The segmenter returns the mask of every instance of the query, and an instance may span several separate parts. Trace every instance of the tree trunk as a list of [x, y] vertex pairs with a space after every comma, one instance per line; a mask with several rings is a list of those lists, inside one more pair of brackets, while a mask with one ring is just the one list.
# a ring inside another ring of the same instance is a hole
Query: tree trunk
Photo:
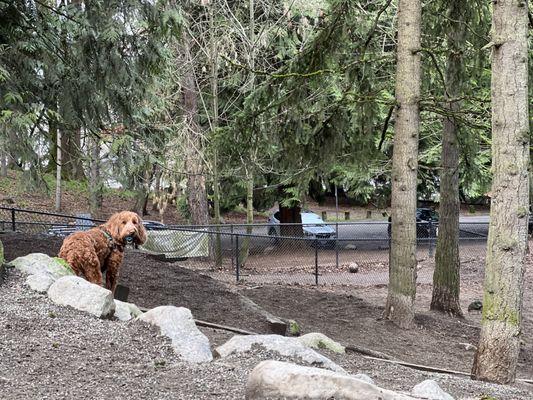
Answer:
[[101, 209], [103, 197], [102, 189], [103, 187], [100, 177], [100, 142], [98, 137], [94, 137], [91, 141], [92, 142], [90, 170], [90, 200], [89, 198], [91, 213], [97, 213]]
[[461, 49], [464, 43], [466, 31], [465, 5], [462, 0], [452, 0], [449, 5], [450, 24], [448, 28], [447, 38], [449, 53], [447, 61], [447, 66], [445, 88], [445, 97], [448, 101], [444, 106], [449, 110], [451, 115], [443, 120], [442, 151], [441, 160], [442, 166], [440, 191], [439, 228], [435, 259], [435, 270], [433, 276], [433, 291], [430, 309], [458, 316], [462, 316], [459, 299], [460, 289], [459, 227], [459, 213], [460, 209], [459, 190], [459, 154], [458, 143], [459, 127], [453, 113], [460, 109], [460, 103], [455, 99], [460, 96], [464, 71], [462, 60], [463, 56]]
[[288, 236], [303, 237], [303, 231], [301, 215], [301, 208], [298, 204], [291, 207], [285, 207], [280, 204], [279, 206], [280, 226], [280, 232], [281, 236]]
[[[215, 28], [214, 11], [215, 3], [211, 1], [209, 8], [210, 51], [211, 59], [210, 65], [211, 69], [211, 75], [210, 79], [212, 100], [212, 131], [215, 132], [219, 125], [219, 112], [218, 107], [219, 103], [218, 90], [218, 61], [217, 38]], [[213, 155], [213, 194], [214, 222], [217, 225], [214, 245], [215, 267], [222, 268], [222, 244], [219, 225], [221, 224], [220, 207], [220, 190], [218, 156], [218, 151], [216, 148]]]
[[389, 264], [389, 277], [388, 296], [383, 316], [403, 328], [411, 328], [414, 320], [414, 302], [416, 291], [416, 224], [415, 217], [417, 197], [418, 140], [419, 128], [419, 104], [421, 76], [420, 67], [420, 35], [421, 7], [420, 0], [400, 0], [398, 7], [398, 38], [397, 49], [396, 94], [397, 110], [393, 154], [392, 179], [392, 234]]
[[[247, 225], [246, 232], [249, 235], [253, 234], [253, 230], [251, 224], [253, 224], [253, 194], [254, 178], [252, 174], [248, 172], [246, 178], [246, 186], [247, 190], [246, 203], [247, 208], [246, 221]], [[245, 237], [244, 238], [239, 259], [243, 267], [249, 255], [250, 240], [249, 236]]]
[[160, 211], [159, 208], [160, 200], [162, 195], [161, 188], [161, 184], [162, 170], [157, 164], [155, 167], [156, 171], [155, 173], [154, 192], [152, 206], [152, 211]]
[[526, 3], [510, 0], [500, 0], [493, 3], [492, 31], [493, 39], [491, 96], [492, 94], [492, 161], [493, 177], [489, 232], [486, 261], [480, 342], [475, 357], [472, 372], [473, 379], [495, 382], [502, 384], [514, 382], [520, 347], [521, 317], [524, 267], [527, 243], [528, 203], [529, 128], [528, 105], [528, 20]]
[[194, 73], [193, 64], [193, 60], [190, 53], [189, 44], [190, 38], [184, 36], [184, 54], [186, 65], [186, 70], [183, 77], [181, 98], [185, 119], [186, 138], [187, 142], [185, 160], [185, 167], [187, 174], [187, 200], [192, 224], [197, 225], [207, 225], [209, 221], [205, 176], [204, 171], [203, 148], [202, 137], [199, 125], [197, 121], [198, 115], [198, 95]]
[[60, 130], [57, 130], [57, 138], [56, 136], [57, 143], [56, 148], [57, 146], [57, 154], [56, 158], [57, 162], [56, 171], [56, 181], [55, 204], [55, 211], [61, 211], [61, 197], [62, 191], [61, 193], [62, 161], [63, 163], [62, 156], [61, 144], [62, 138], [61, 139], [62, 133]]
[[2, 143], [1, 158], [1, 176], [3, 177], [7, 177], [8, 175], [8, 161], [9, 155], [7, 151], [6, 152], [6, 147], [7, 147], [5, 143]]
[[140, 185], [138, 185], [136, 189], [136, 193], [135, 202], [132, 210], [141, 216], [148, 215], [147, 207], [151, 185], [153, 181], [155, 173], [155, 164], [151, 170], [145, 170], [141, 179]]
[[62, 177], [66, 180], [84, 180], [86, 177], [83, 169], [82, 158], [83, 160], [81, 149], [81, 129], [73, 129], [62, 133], [62, 139], [61, 143], [63, 158]]

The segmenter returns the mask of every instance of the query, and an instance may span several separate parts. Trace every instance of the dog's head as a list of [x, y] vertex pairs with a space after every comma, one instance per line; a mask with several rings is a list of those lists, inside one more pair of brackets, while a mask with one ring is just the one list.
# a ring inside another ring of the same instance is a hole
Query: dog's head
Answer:
[[143, 225], [142, 220], [136, 213], [128, 211], [124, 211], [112, 215], [104, 226], [116, 242], [121, 244], [125, 244], [128, 242], [127, 238], [130, 237], [134, 240], [132, 241], [138, 245], [146, 243], [146, 231]]

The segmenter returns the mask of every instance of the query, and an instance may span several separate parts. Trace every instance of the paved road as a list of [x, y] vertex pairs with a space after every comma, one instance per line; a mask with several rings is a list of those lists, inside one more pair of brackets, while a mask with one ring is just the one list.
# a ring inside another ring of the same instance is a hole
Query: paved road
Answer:
[[[365, 220], [350, 223], [328, 224], [338, 230], [338, 241], [337, 245], [340, 249], [357, 247], [358, 249], [373, 250], [388, 248], [389, 242], [387, 229], [388, 223], [384, 221]], [[461, 243], [467, 243], [473, 241], [485, 241], [488, 233], [488, 216], [462, 216], [460, 219], [460, 239]], [[253, 227], [251, 234], [250, 243], [251, 248], [256, 248], [260, 249], [279, 245], [281, 240], [268, 235], [269, 227], [266, 225], [258, 225]], [[421, 233], [419, 239], [419, 245], [425, 245], [434, 244], [437, 238], [429, 239], [424, 226], [420, 226], [419, 231]], [[235, 245], [235, 237], [227, 234], [222, 234], [222, 244], [225, 249], [233, 249]], [[230, 233], [228, 232], [247, 234], [246, 227], [237, 225], [232, 227], [228, 226], [221, 229], [221, 233]], [[242, 244], [244, 237], [239, 237], [240, 244]], [[300, 245], [297, 241], [294, 245]]]

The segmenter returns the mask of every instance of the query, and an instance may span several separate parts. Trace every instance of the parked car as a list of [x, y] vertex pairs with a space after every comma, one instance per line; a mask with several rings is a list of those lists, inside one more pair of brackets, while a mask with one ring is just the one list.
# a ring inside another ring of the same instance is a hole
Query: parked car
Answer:
[[164, 229], [168, 226], [164, 224], [164, 223], [156, 221], [150, 220], [143, 220], [143, 226], [144, 226], [146, 230], [159, 230]]
[[[306, 211], [300, 212], [303, 233], [305, 237], [310, 238], [317, 239], [321, 245], [327, 245], [332, 246], [335, 244], [336, 234], [335, 229], [325, 223], [320, 216], [312, 212]], [[280, 215], [279, 211], [269, 217], [268, 221], [269, 225], [268, 230], [268, 235], [273, 236], [281, 236], [280, 221]]]
[[[89, 230], [97, 225], [92, 221], [84, 219], [70, 224], [56, 224], [51, 226], [48, 230], [48, 234], [54, 236], [65, 237], [75, 232]], [[166, 228], [165, 224], [157, 221], [143, 220], [143, 225], [147, 231], [154, 230], [160, 230]]]
[[55, 224], [51, 225], [47, 232], [50, 235], [54, 236], [65, 237], [75, 232], [80, 231], [85, 231], [90, 229], [95, 226], [95, 222], [91, 218], [90, 214], [81, 213], [76, 215], [76, 218], [72, 221], [61, 224]]
[[[436, 238], [438, 233], [438, 228], [439, 216], [438, 212], [430, 208], [417, 208], [416, 211], [417, 235], [417, 238]], [[387, 218], [389, 223], [387, 228], [388, 236], [391, 237], [391, 215]]]

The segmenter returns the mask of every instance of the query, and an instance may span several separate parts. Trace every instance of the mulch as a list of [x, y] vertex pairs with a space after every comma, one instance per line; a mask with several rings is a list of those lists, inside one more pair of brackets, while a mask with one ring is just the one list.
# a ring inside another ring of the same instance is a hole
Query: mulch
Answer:
[[[406, 331], [381, 318], [387, 288], [319, 288], [306, 286], [268, 285], [249, 287], [228, 284], [179, 266], [179, 262], [169, 263], [137, 251], [127, 250], [118, 282], [130, 289], [128, 301], [147, 308], [168, 304], [190, 308], [195, 318], [259, 333], [269, 333], [269, 328], [263, 317], [250, 312], [241, 302], [239, 294], [245, 295], [266, 310], [279, 317], [296, 320], [304, 333], [316, 331], [321, 332], [344, 344], [353, 344], [385, 353], [404, 361], [467, 372], [471, 369], [474, 352], [465, 350], [464, 343], [477, 345], [479, 337], [479, 315], [468, 313], [463, 321], [428, 311], [428, 301], [431, 297], [431, 285], [418, 286], [416, 330]], [[4, 234], [0, 238], [4, 244], [7, 261], [34, 251], [56, 256], [63, 239], [36, 235]], [[522, 349], [518, 371], [519, 376], [526, 378], [533, 376], [533, 347], [527, 337], [532, 332], [525, 332], [525, 343]], [[467, 303], [479, 297], [480, 293], [463, 284], [465, 288], [462, 300]], [[526, 308], [524, 330], [531, 328], [531, 312]]]

